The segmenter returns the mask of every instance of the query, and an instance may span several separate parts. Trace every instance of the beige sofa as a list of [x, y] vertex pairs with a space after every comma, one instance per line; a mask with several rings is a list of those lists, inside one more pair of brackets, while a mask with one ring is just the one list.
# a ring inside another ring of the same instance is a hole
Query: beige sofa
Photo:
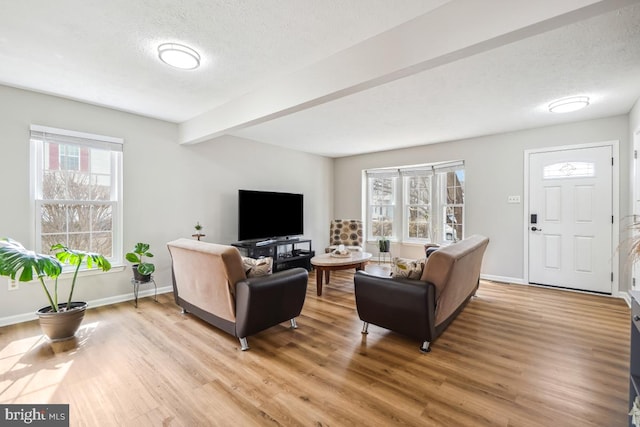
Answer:
[[235, 247], [210, 243], [187, 239], [178, 239], [167, 244], [172, 260], [172, 273], [175, 302], [183, 308], [183, 313], [189, 312], [224, 331], [240, 339], [242, 351], [249, 349], [247, 337], [268, 328], [289, 320], [293, 329], [297, 327], [295, 319], [300, 313], [305, 300], [308, 277], [308, 272], [300, 267], [260, 277], [247, 278], [240, 253]]
[[422, 342], [421, 350], [427, 352], [432, 341], [436, 339], [457, 316], [477, 290], [483, 256], [489, 241], [487, 237], [476, 235], [445, 247], [440, 248], [428, 257], [420, 280], [378, 277], [359, 270], [354, 277], [356, 305], [360, 319], [364, 321], [363, 333], [367, 333], [369, 323], [418, 339]]

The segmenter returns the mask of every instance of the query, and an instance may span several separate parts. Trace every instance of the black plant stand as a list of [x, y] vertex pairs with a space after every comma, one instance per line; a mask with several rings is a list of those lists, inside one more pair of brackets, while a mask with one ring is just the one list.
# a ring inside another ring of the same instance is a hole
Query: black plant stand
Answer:
[[152, 283], [154, 286], [154, 299], [157, 303], [157, 286], [153, 277], [152, 275], [150, 279], [148, 282], [139, 281], [134, 278], [131, 279], [131, 283], [132, 283], [134, 287], [135, 306], [137, 309], [138, 305], [138, 299], [139, 287], [141, 284], [145, 284]]

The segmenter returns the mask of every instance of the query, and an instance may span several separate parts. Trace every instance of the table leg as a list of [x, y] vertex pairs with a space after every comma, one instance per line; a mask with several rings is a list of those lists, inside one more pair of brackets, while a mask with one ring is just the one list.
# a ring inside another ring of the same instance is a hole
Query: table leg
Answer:
[[327, 285], [330, 281], [330, 270], [328, 269], [326, 270], [325, 271], [325, 282]]
[[319, 267], [315, 267], [316, 269], [316, 281], [317, 291], [317, 295], [320, 296], [322, 295], [322, 284], [323, 270]]

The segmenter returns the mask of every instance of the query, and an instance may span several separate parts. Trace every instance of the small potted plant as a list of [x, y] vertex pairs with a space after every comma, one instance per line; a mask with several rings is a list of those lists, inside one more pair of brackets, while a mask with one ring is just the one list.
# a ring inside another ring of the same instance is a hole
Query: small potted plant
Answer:
[[203, 228], [203, 227], [198, 221], [194, 227], [196, 231], [196, 233], [192, 235], [192, 237], [196, 237], [199, 241], [201, 239], [199, 238], [206, 236], [201, 232]]
[[390, 241], [385, 237], [383, 237], [378, 241], [379, 251], [385, 253], [390, 251]]
[[[74, 336], [82, 321], [87, 307], [87, 303], [72, 300], [80, 266], [85, 265], [89, 268], [99, 268], [104, 271], [108, 271], [111, 267], [109, 261], [101, 254], [70, 249], [61, 244], [52, 246], [51, 250], [56, 251], [54, 256], [36, 253], [27, 249], [20, 243], [8, 238], [2, 238], [0, 242], [0, 275], [24, 282], [36, 280], [40, 283], [50, 305], [43, 307], [37, 311], [41, 328], [46, 336], [52, 341], [60, 341], [68, 339]], [[59, 302], [58, 295], [58, 278], [62, 271], [63, 263], [75, 266], [71, 287], [68, 297], [67, 302]], [[54, 280], [53, 290], [46, 284], [45, 277]]]
[[155, 265], [149, 262], [145, 262], [144, 258], [152, 258], [153, 254], [149, 252], [150, 245], [146, 243], [136, 243], [133, 250], [125, 255], [126, 259], [133, 264], [132, 268], [135, 280], [139, 282], [146, 283], [150, 281], [151, 275], [155, 270]]

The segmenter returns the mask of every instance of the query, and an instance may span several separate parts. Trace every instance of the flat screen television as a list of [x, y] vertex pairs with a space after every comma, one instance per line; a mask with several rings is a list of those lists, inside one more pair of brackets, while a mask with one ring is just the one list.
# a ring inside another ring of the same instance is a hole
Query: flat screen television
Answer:
[[238, 197], [238, 241], [255, 240], [280, 239], [303, 234], [303, 194], [246, 190], [239, 190]]

